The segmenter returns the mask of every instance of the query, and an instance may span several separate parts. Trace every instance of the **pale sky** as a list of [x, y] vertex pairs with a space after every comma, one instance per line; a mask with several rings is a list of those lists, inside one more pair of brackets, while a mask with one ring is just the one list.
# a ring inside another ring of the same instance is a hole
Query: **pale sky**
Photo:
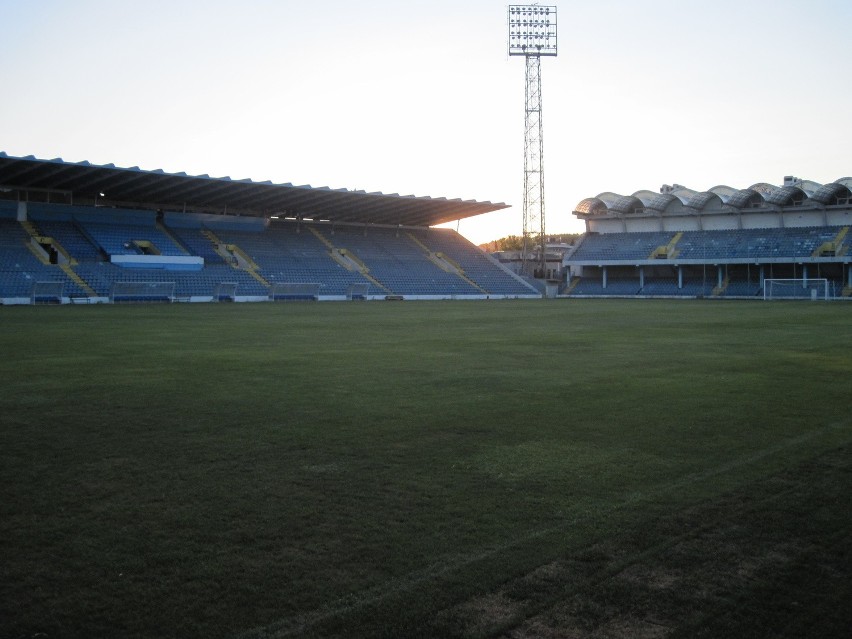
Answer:
[[[524, 59], [507, 55], [507, 3], [484, 0], [341, 1], [223, 0], [0, 0], [0, 150], [6, 153], [234, 178], [508, 203], [512, 209], [461, 221], [457, 229], [476, 244], [522, 231]], [[571, 213], [578, 201], [606, 190], [626, 194], [675, 182], [700, 191], [722, 183], [742, 188], [757, 182], [780, 184], [785, 174], [825, 183], [852, 174], [851, 0], [604, 0], [541, 2], [558, 7], [559, 56], [542, 60], [546, 220], [549, 233], [582, 231], [583, 227]]]

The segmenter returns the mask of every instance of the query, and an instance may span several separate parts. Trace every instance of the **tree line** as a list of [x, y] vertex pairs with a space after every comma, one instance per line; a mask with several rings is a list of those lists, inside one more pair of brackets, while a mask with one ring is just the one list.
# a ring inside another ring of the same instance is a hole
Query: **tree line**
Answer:
[[[487, 252], [510, 251], [520, 251], [523, 247], [523, 236], [510, 235], [508, 236], [478, 245]], [[547, 244], [572, 244], [583, 234], [579, 233], [566, 233], [564, 234], [549, 234], [547, 237]], [[538, 236], [532, 237], [532, 241], [535, 245], [538, 240]]]

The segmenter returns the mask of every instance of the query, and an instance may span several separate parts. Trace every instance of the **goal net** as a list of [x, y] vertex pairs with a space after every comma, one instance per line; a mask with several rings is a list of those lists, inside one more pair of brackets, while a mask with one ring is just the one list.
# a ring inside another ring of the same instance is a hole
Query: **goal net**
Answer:
[[215, 286], [213, 298], [215, 302], [231, 302], [236, 301], [237, 282], [221, 282]]
[[151, 281], [129, 282], [123, 282], [119, 281], [113, 283], [110, 292], [110, 300], [112, 303], [131, 302], [170, 302], [174, 300], [175, 282], [157, 282]]
[[31, 304], [52, 304], [61, 303], [63, 296], [65, 283], [61, 281], [44, 281], [40, 282], [34, 282], [31, 292]]
[[369, 289], [369, 284], [363, 283], [355, 283], [350, 285], [347, 291], [347, 300], [366, 300]]
[[319, 290], [322, 284], [316, 283], [283, 283], [280, 282], [272, 284], [269, 295], [269, 299], [273, 301], [314, 301], [319, 299]]
[[768, 278], [764, 280], [764, 300], [781, 299], [798, 299], [821, 300], [826, 301], [830, 299], [828, 279], [822, 278], [805, 279], [801, 278], [790, 278], [786, 279]]

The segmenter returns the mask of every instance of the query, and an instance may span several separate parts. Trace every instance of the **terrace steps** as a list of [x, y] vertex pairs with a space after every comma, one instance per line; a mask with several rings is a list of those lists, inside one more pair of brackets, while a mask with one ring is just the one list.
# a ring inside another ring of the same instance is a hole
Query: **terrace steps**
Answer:
[[326, 247], [330, 249], [329, 256], [337, 263], [350, 272], [357, 272], [366, 277], [377, 286], [381, 286], [381, 284], [369, 275], [369, 268], [355, 253], [348, 249], [337, 247], [317, 229], [309, 227], [309, 231]]
[[433, 251], [414, 235], [408, 231], [407, 236], [428, 255], [429, 260], [444, 271], [458, 276], [468, 284], [484, 294], [488, 294], [489, 292], [466, 275], [465, 271], [461, 265], [453, 259], [441, 251]]
[[572, 292], [580, 283], [582, 278], [574, 275], [565, 290], [563, 294], [567, 295], [572, 293]]
[[212, 244], [217, 255], [218, 255], [227, 263], [233, 267], [239, 269], [239, 266], [233, 255], [227, 250], [227, 243], [221, 240], [212, 230], [205, 228], [201, 229], [201, 235], [207, 239]]
[[191, 254], [191, 252], [180, 238], [167, 226], [158, 220], [155, 223], [155, 228], [168, 238], [173, 244], [181, 249], [185, 254]]
[[46, 243], [52, 243], [52, 239], [44, 237], [37, 225], [33, 221], [26, 220], [20, 222], [21, 225], [31, 238], [27, 246], [30, 251], [42, 264], [51, 265], [50, 259], [42, 246]]
[[201, 235], [205, 237], [212, 243], [215, 245], [218, 245], [223, 243], [213, 231], [204, 227], [201, 231]]
[[232, 255], [231, 256], [225, 248], [226, 244], [211, 230], [203, 227], [200, 234], [204, 237], [213, 245], [215, 253], [220, 256], [223, 260], [234, 268], [239, 268]]
[[850, 227], [846, 226], [841, 229], [831, 241], [825, 242], [814, 250], [811, 257], [830, 257], [841, 256], [847, 252], [847, 247], [843, 246], [844, 241], [849, 231]]
[[56, 262], [51, 262], [49, 257], [45, 257], [50, 264], [69, 264], [73, 266], [78, 265], [78, 260], [74, 258], [64, 246], [55, 238], [43, 236], [37, 236], [32, 239], [31, 244], [38, 251], [37, 246], [41, 248], [41, 252], [45, 252], [49, 253], [51, 249], [56, 252], [57, 256]]
[[266, 288], [271, 288], [271, 284], [262, 276], [254, 270], [248, 269], [241, 269], [246, 272]]
[[432, 253], [431, 249], [427, 246], [418, 238], [412, 233], [408, 232], [407, 234], [410, 239], [421, 248], [424, 252], [428, 253]]
[[393, 293], [393, 291], [381, 282], [374, 277], [368, 273], [362, 273], [363, 278], [364, 277], [374, 285], [387, 293]]
[[722, 295], [726, 290], [730, 283], [730, 279], [727, 277], [725, 277], [721, 284], [713, 288], [712, 293], [711, 293], [713, 297], [717, 297]]
[[344, 248], [338, 248], [317, 229], [309, 226], [309, 229], [323, 245], [330, 249], [330, 256], [339, 264], [351, 272], [357, 272], [375, 286], [386, 293], [393, 293], [393, 291], [380, 281], [370, 274], [370, 270], [367, 264], [362, 261], [355, 253], [348, 249]]
[[212, 230], [204, 228], [201, 232], [215, 247], [216, 253], [222, 257], [234, 269], [248, 273], [253, 278], [266, 288], [271, 288], [271, 284], [258, 272], [260, 268], [249, 255], [244, 252], [238, 245], [231, 243], [224, 243]]
[[[471, 279], [465, 274], [463, 270], [459, 269], [458, 276], [470, 285], [480, 291], [484, 294], [489, 294], [489, 292], [484, 288]], [[447, 259], [446, 256], [441, 255], [442, 259]]]
[[337, 250], [337, 247], [320, 232], [319, 230], [312, 227], [308, 227], [313, 234], [321, 242], [328, 248], [333, 251]]
[[62, 271], [84, 291], [88, 297], [96, 297], [97, 293], [89, 286], [90, 285], [74, 271], [71, 265], [67, 264], [60, 264], [59, 267]]
[[679, 252], [676, 248], [677, 244], [683, 236], [683, 232], [677, 232], [668, 244], [659, 246], [650, 254], [649, 259], [671, 259], [676, 258]]
[[260, 271], [260, 267], [238, 244], [229, 243], [218, 245], [217, 252], [224, 257], [227, 262], [237, 269], [252, 272]]
[[21, 225], [27, 232], [31, 237], [37, 237], [43, 234], [39, 230], [35, 223], [29, 220], [25, 220], [20, 222]]
[[47, 265], [51, 265], [49, 259], [45, 254], [43, 250], [39, 250], [33, 242], [28, 242], [26, 245], [30, 251], [42, 264]]

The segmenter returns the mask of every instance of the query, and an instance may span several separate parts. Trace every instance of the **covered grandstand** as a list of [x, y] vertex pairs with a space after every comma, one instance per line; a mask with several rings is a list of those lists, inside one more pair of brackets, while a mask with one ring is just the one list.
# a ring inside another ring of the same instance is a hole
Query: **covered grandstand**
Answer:
[[678, 185], [664, 185], [658, 192], [643, 190], [627, 196], [609, 192], [579, 202], [573, 214], [585, 222], [587, 232], [563, 260], [565, 279], [564, 294], [570, 296], [747, 298], [764, 298], [767, 281], [782, 280], [798, 283], [787, 290], [782, 297], [812, 297], [814, 289], [807, 284], [815, 280], [826, 281], [830, 299], [852, 299], [852, 233], [852, 178], [843, 178], [825, 185], [788, 176], [780, 187], [760, 182], [742, 190], [722, 185], [700, 192]]
[[435, 225], [506, 208], [506, 204], [390, 194], [191, 175], [32, 157], [12, 157], [0, 151], [0, 303], [140, 301], [254, 301], [300, 299], [467, 299], [540, 297], [538, 290], [455, 232]]

